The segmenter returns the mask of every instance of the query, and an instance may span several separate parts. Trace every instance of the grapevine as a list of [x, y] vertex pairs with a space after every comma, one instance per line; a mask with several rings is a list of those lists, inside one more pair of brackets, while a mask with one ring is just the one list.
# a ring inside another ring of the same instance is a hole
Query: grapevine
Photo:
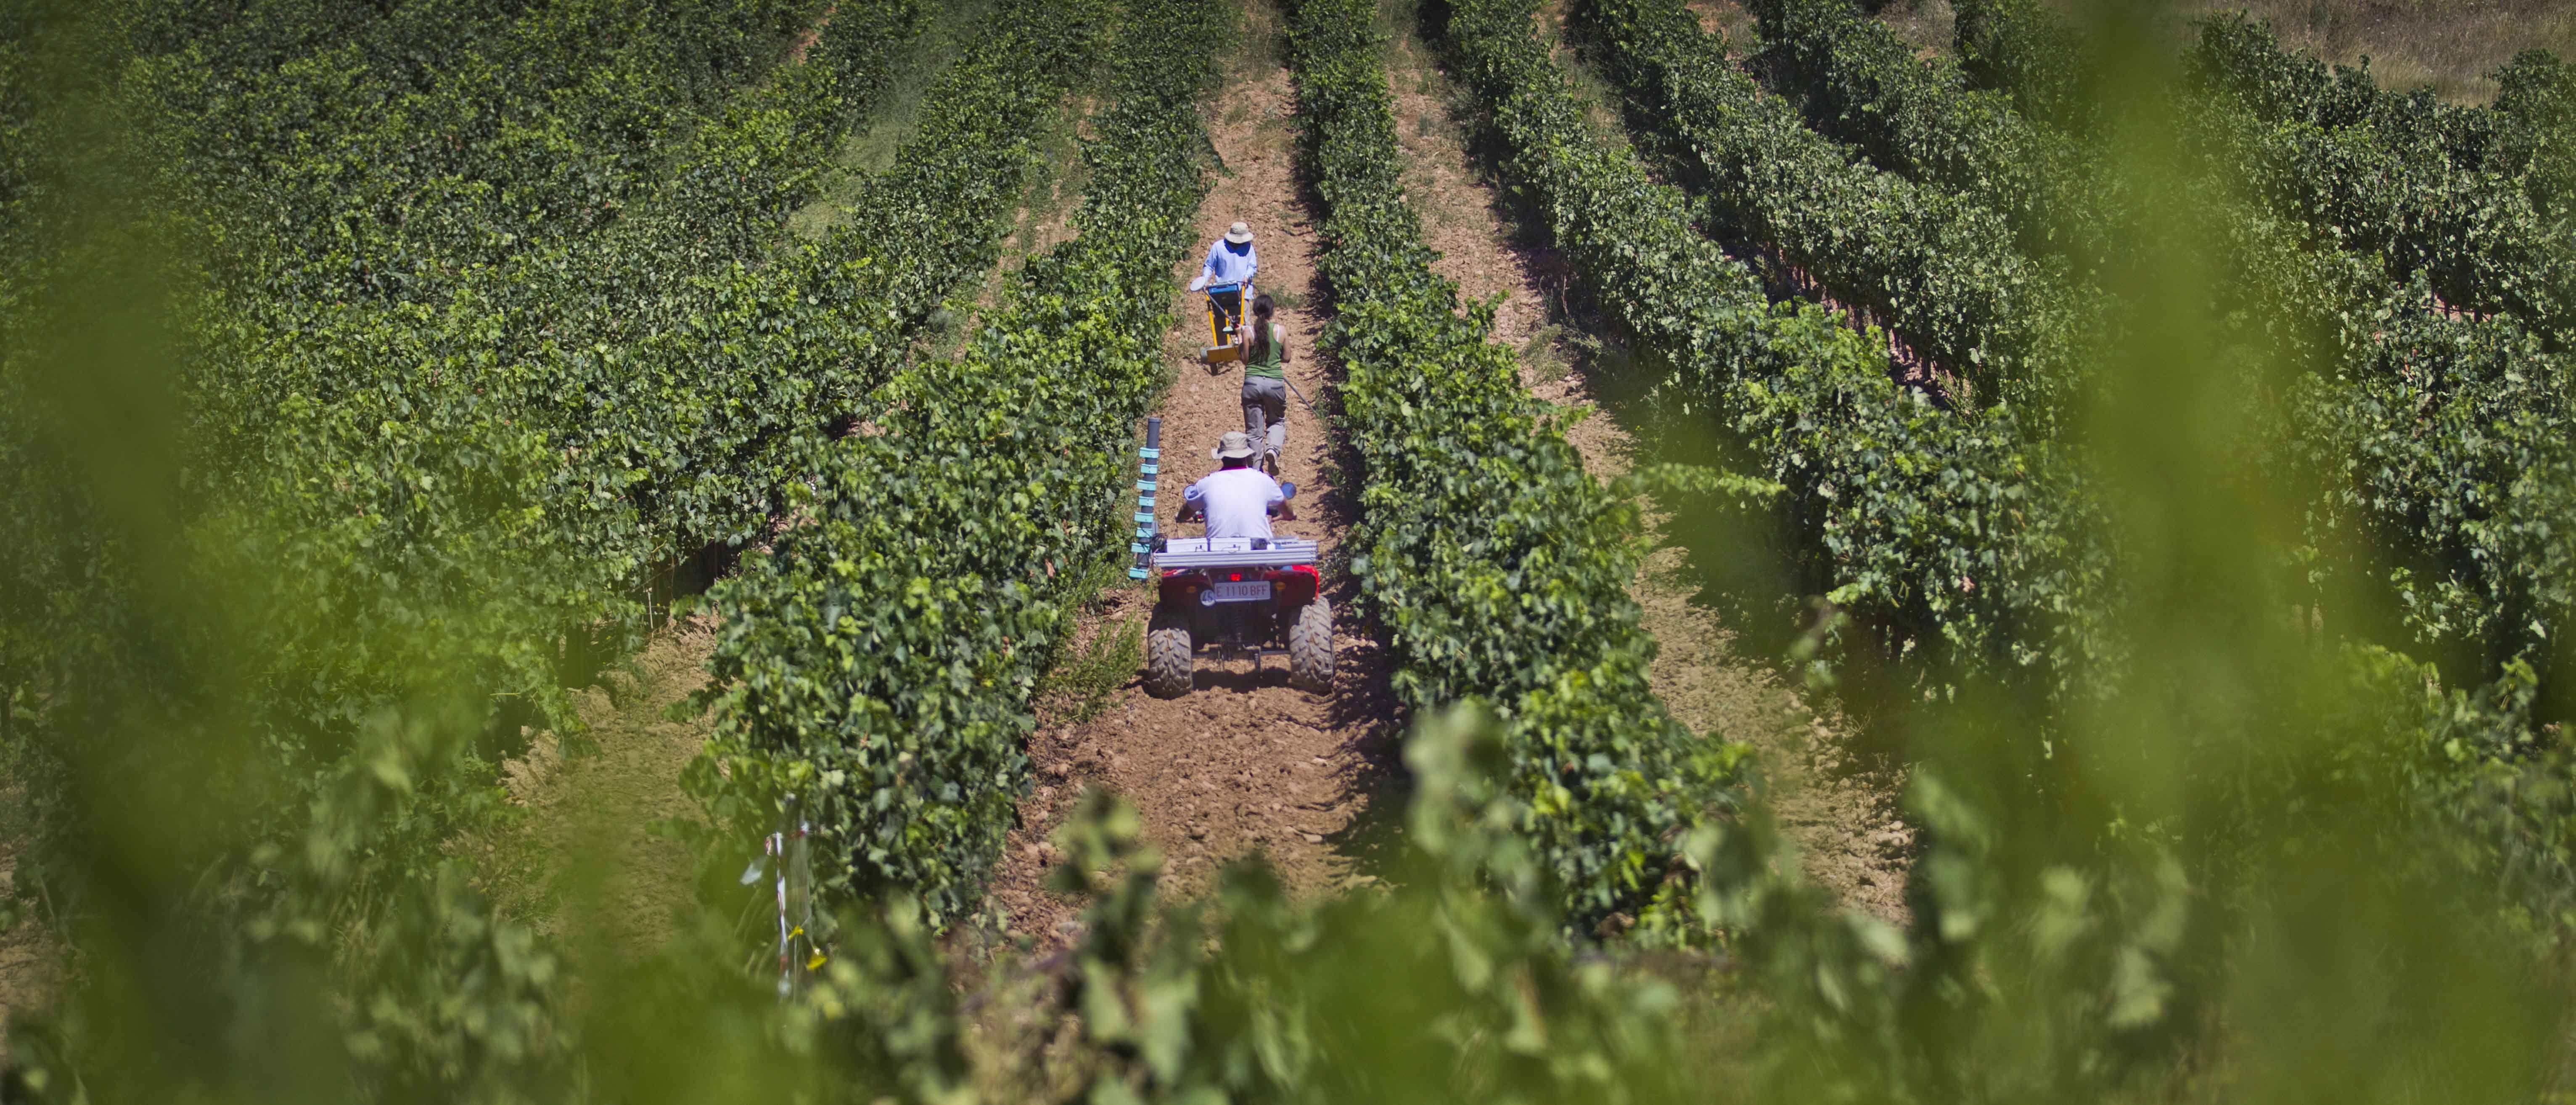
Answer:
[[2020, 254], [2009, 229], [1993, 212], [1942, 190], [1877, 170], [1806, 127], [1785, 100], [1760, 94], [1751, 79], [1726, 64], [1722, 41], [1708, 38], [1678, 4], [1605, 0], [1577, 6], [1577, 16], [1593, 27], [1642, 120], [1660, 123], [1693, 157], [1723, 226], [1779, 250], [1788, 264], [1808, 272], [1847, 302], [1866, 308], [1942, 366], [1986, 388], [1985, 401], [2000, 396], [2052, 405], [2081, 384], [2090, 359], [2085, 335], [2099, 330], [2060, 275]]
[[1918, 401], [1892, 381], [1883, 351], [1817, 308], [1768, 305], [1753, 275], [1692, 229], [1686, 202], [1675, 189], [1652, 184], [1632, 154], [1598, 145], [1558, 71], [1529, 33], [1526, 7], [1513, 0], [1484, 0], [1457, 6], [1447, 28], [1463, 74], [1489, 107], [1512, 181], [1529, 189], [1576, 270], [1614, 315], [1670, 409], [1715, 416], [1759, 462], [1758, 473], [1787, 487], [1780, 505], [1807, 582], [1873, 631], [1877, 645], [1946, 681], [1975, 674], [2076, 688], [2111, 646], [2098, 629], [2108, 552], [2089, 522], [2079, 474], [2061, 445], [2024, 420], [2035, 415], [2009, 405], [1978, 414], [1943, 411]]
[[755, 839], [787, 794], [800, 795], [816, 823], [818, 889], [835, 902], [904, 890], [943, 923], [973, 909], [1027, 781], [1032, 686], [1099, 564], [1126, 551], [1125, 455], [1137, 421], [1162, 383], [1161, 336], [1170, 325], [1169, 266], [1185, 250], [1191, 212], [1206, 186], [1197, 105], [1222, 20], [1206, 0], [1141, 0], [1119, 9], [1110, 38], [1115, 104], [1093, 119], [1079, 237], [1030, 262], [1004, 304], [956, 360], [925, 360], [887, 383], [875, 431], [808, 446], [814, 484], [793, 503], [801, 519], [713, 595], [723, 628], [712, 664], [717, 733], [683, 781], [739, 839]]
[[1338, 317], [1326, 336], [1344, 363], [1340, 420], [1366, 488], [1351, 563], [1369, 614], [1383, 625], [1398, 664], [1392, 680], [1406, 708], [1418, 718], [1464, 698], [1489, 702], [1505, 717], [1502, 787], [1538, 863], [1560, 883], [1578, 932], [1615, 915], [1669, 927], [1678, 833], [1718, 808], [1744, 747], [1702, 744], [1667, 715], [1647, 682], [1655, 647], [1626, 588], [1639, 566], [1633, 488], [1602, 488], [1564, 437], [1565, 420], [1521, 388], [1514, 352], [1489, 340], [1491, 306], [1459, 307], [1456, 285], [1434, 273], [1415, 210], [1405, 200], [1387, 77], [1376, 56], [1370, 5], [1360, 0], [1306, 0], [1298, 5], [1292, 43], [1308, 169], [1326, 209], [1322, 269], [1336, 294]]

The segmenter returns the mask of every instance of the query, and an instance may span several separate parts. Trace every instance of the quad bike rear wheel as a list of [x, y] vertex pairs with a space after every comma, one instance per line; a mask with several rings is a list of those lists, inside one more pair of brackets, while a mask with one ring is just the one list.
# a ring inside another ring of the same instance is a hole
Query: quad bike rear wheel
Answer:
[[1189, 693], [1193, 685], [1194, 646], [1188, 614], [1157, 609], [1149, 624], [1146, 639], [1146, 669], [1143, 682], [1145, 691], [1153, 697], [1168, 699], [1180, 697]]
[[1292, 686], [1309, 693], [1326, 694], [1333, 690], [1335, 667], [1335, 647], [1332, 632], [1332, 618], [1328, 600], [1319, 594], [1300, 610], [1289, 631], [1290, 673]]

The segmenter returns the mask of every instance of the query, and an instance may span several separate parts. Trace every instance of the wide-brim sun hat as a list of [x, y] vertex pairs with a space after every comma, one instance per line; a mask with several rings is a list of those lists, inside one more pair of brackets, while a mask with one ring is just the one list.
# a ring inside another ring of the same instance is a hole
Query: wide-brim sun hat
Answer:
[[1223, 435], [1218, 446], [1211, 450], [1211, 458], [1216, 460], [1239, 459], [1249, 459], [1256, 454], [1247, 434], [1241, 431], [1232, 431]]
[[1246, 223], [1241, 221], [1235, 221], [1229, 228], [1224, 237], [1226, 241], [1237, 244], [1246, 244], [1251, 242], [1253, 237]]

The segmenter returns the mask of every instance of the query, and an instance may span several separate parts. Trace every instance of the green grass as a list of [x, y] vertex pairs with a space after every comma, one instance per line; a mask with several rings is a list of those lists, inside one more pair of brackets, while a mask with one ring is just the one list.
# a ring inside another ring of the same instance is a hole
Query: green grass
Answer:
[[1140, 612], [1109, 621], [1088, 640], [1068, 644], [1040, 679], [1036, 698], [1046, 705], [1048, 717], [1076, 725], [1091, 720], [1107, 707], [1114, 692], [1135, 676], [1143, 664], [1143, 629], [1147, 615]]
[[1082, 157], [1078, 127], [1098, 105], [1083, 99], [1070, 105], [1042, 141], [1045, 150], [1018, 215], [1018, 224], [1005, 250], [1006, 256], [1025, 258], [1041, 251], [1049, 242], [1071, 237], [1070, 233], [1048, 236], [1045, 227], [1062, 227], [1089, 183], [1089, 169]]
[[1570, 364], [1558, 348], [1559, 341], [1567, 336], [1567, 328], [1560, 323], [1552, 323], [1537, 330], [1523, 344], [1519, 352], [1522, 363], [1528, 367], [1536, 380], [1546, 383], [1553, 383], [1564, 378], [1570, 370]]
[[806, 239], [817, 239], [844, 218], [864, 179], [890, 166], [899, 148], [917, 130], [919, 109], [930, 86], [953, 63], [970, 40], [982, 31], [993, 6], [992, 0], [963, 0], [939, 6], [931, 25], [919, 35], [914, 52], [867, 121], [844, 139], [835, 170], [827, 175], [813, 200], [789, 216], [789, 230]]

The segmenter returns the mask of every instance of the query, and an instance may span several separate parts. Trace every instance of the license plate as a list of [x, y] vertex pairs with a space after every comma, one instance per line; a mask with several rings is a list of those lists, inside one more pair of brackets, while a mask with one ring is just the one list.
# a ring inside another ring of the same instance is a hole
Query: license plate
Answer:
[[1212, 585], [1212, 594], [1216, 602], [1238, 602], [1267, 601], [1271, 596], [1271, 584], [1265, 581], [1251, 582], [1217, 582]]

